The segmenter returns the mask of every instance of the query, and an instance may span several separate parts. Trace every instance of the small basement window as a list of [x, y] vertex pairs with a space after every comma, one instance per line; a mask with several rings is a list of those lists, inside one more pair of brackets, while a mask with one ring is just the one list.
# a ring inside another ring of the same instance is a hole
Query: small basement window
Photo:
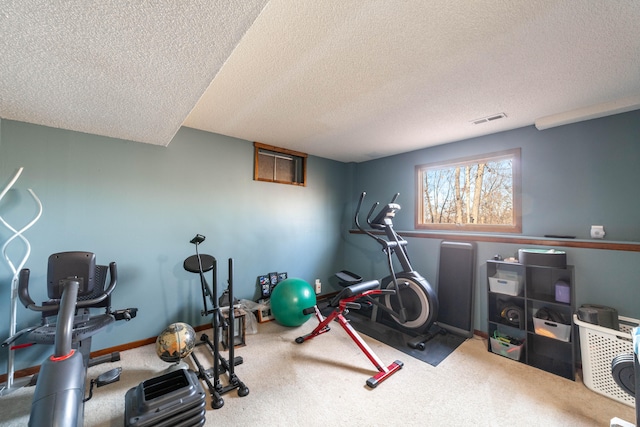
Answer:
[[257, 142], [254, 142], [254, 180], [295, 185], [306, 186], [306, 166], [307, 154], [268, 145]]

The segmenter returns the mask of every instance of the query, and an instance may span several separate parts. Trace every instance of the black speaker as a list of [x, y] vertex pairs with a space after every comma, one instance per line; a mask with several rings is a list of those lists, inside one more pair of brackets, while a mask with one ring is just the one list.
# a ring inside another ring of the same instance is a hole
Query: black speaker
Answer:
[[516, 327], [520, 329], [524, 329], [525, 316], [523, 308], [517, 306], [513, 304], [506, 304], [502, 309], [500, 315], [509, 325]]

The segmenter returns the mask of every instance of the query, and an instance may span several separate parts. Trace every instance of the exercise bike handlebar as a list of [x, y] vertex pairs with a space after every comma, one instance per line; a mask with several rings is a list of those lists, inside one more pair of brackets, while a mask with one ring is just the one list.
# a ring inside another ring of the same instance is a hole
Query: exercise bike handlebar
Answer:
[[80, 283], [79, 280], [67, 279], [65, 281], [64, 290], [60, 301], [57, 325], [56, 329], [54, 345], [54, 357], [58, 358], [66, 356], [71, 352], [74, 321], [74, 315]]
[[[36, 305], [29, 294], [28, 285], [30, 273], [30, 269], [23, 269], [20, 271], [18, 292], [20, 300], [25, 307], [32, 310], [41, 312], [46, 311], [52, 311], [59, 310], [61, 304], [61, 300], [54, 300], [49, 302], [55, 301], [58, 303], [41, 306]], [[110, 277], [110, 283], [106, 290], [96, 297], [88, 300], [78, 300], [76, 303], [76, 308], [82, 308], [98, 304], [108, 297], [113, 291], [117, 284], [117, 266], [115, 262], [111, 262], [109, 265]], [[75, 280], [71, 277], [66, 280]]]

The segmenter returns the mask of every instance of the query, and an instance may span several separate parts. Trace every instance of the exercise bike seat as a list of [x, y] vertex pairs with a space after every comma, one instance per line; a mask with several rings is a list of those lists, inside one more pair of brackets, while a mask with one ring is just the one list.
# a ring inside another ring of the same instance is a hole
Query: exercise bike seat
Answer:
[[[53, 319], [57, 317], [60, 306], [63, 289], [61, 284], [64, 278], [77, 277], [80, 284], [76, 304], [76, 315], [72, 325], [73, 329], [70, 333], [74, 342], [90, 337], [116, 320], [110, 310], [111, 301], [110, 296], [117, 283], [117, 268], [114, 262], [109, 267], [95, 264], [95, 254], [88, 252], [67, 252], [54, 254], [49, 257], [47, 291], [49, 299], [38, 306], [34, 303], [29, 294], [29, 285], [30, 269], [21, 269], [19, 277], [19, 298], [25, 307], [41, 313], [42, 325], [29, 332], [29, 338], [39, 344], [53, 344], [55, 339], [57, 323], [48, 323], [48, 319]], [[89, 308], [105, 308], [106, 314], [90, 316]], [[111, 276], [110, 284], [106, 286], [107, 270]]]
[[[200, 261], [199, 263], [198, 259], [198, 255], [193, 255], [186, 258], [183, 264], [184, 269], [189, 272], [194, 273], [207, 272], [213, 269], [215, 265], [215, 259], [212, 255], [203, 254], [199, 255]], [[200, 262], [202, 265], [202, 270], [200, 270]]]
[[352, 285], [346, 287], [340, 292], [331, 300], [329, 305], [332, 307], [337, 307], [341, 300], [361, 294], [368, 291], [373, 290], [378, 288], [380, 284], [378, 280], [373, 280], [369, 281], [363, 282]]

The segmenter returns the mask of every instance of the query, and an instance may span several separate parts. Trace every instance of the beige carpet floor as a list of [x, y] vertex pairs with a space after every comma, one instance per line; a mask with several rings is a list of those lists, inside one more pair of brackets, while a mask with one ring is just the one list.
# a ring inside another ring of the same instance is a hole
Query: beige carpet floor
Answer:
[[[224, 407], [212, 410], [207, 392], [206, 426], [326, 426], [330, 425], [373, 426], [608, 426], [613, 416], [635, 423], [635, 409], [586, 389], [579, 379], [574, 382], [487, 352], [487, 341], [477, 337], [468, 340], [436, 368], [365, 336], [365, 340], [386, 365], [398, 359], [404, 362], [404, 368], [374, 389], [367, 388], [364, 381], [377, 372], [372, 364], [337, 324], [327, 333], [302, 344], [293, 343], [295, 338], [312, 330], [316, 322], [312, 319], [301, 327], [287, 328], [272, 322], [260, 324], [256, 335], [247, 335], [247, 346], [236, 349], [236, 356], [242, 356], [244, 363], [236, 367], [236, 374], [250, 389], [249, 395], [240, 398], [235, 390], [223, 395]], [[89, 379], [113, 367], [121, 366], [123, 370], [120, 382], [94, 389], [94, 397], [85, 405], [85, 426], [124, 426], [125, 392], [143, 381], [160, 375], [168, 366], [155, 355], [154, 345], [122, 352], [122, 361], [89, 368]], [[27, 424], [34, 387], [20, 389], [0, 399], [0, 426], [23, 426]], [[200, 359], [210, 365], [211, 360], [199, 345]]]

